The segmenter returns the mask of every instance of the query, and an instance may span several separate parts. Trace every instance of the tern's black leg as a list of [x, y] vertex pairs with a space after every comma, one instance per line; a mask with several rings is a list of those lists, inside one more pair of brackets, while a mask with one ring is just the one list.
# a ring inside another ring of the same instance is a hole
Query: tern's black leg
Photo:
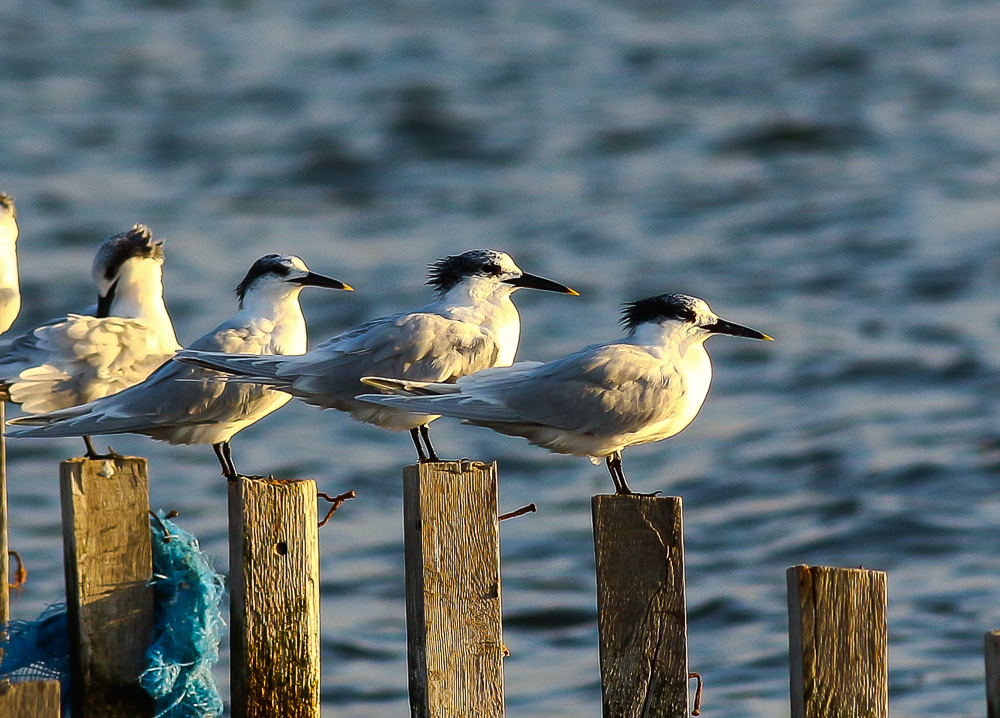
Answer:
[[86, 448], [85, 456], [89, 459], [94, 460], [119, 458], [121, 456], [109, 446], [107, 453], [101, 454], [96, 451], [94, 447], [90, 436], [84, 434], [83, 438]]
[[418, 463], [427, 463], [428, 459], [424, 451], [424, 449], [421, 443], [418, 428], [413, 428], [409, 432], [417, 452], [418, 456]]
[[230, 474], [234, 479], [241, 477], [241, 476], [236, 467], [232, 455], [231, 445], [229, 441], [224, 441], [222, 444], [222, 451], [229, 468]]
[[420, 435], [426, 445], [428, 460], [430, 462], [439, 462], [440, 460], [430, 440], [429, 431], [429, 426], [425, 424], [418, 427]]
[[234, 481], [239, 477], [232, 459], [231, 450], [228, 442], [221, 442], [211, 445], [221, 465], [223, 477], [230, 481]]
[[627, 495], [632, 495], [646, 497], [654, 497], [662, 493], [659, 491], [648, 493], [638, 493], [631, 491], [627, 484], [622, 462], [622, 454], [620, 450], [606, 457], [606, 460], [608, 468], [616, 487], [616, 494]]
[[616, 494], [628, 495], [633, 493], [628, 487], [622, 466], [622, 460], [620, 450], [606, 456], [606, 464], [616, 489]]

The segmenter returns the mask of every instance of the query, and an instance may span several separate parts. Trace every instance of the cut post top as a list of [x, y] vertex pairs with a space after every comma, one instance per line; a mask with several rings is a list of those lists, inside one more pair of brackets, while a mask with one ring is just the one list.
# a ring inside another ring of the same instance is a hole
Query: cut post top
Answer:
[[497, 461], [488, 462], [476, 460], [464, 459], [459, 460], [430, 462], [425, 462], [421, 464], [411, 464], [404, 467], [404, 470], [412, 470], [419, 471], [420, 466], [433, 467], [434, 471], [453, 473], [463, 473], [471, 471], [486, 471], [496, 467]]

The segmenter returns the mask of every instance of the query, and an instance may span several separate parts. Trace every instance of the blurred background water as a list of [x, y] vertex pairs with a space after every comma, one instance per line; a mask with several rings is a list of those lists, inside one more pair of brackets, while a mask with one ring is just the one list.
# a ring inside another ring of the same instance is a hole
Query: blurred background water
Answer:
[[[290, 252], [358, 288], [354, 294], [302, 294], [314, 342], [362, 320], [426, 302], [425, 264], [437, 257], [482, 245], [508, 250], [523, 267], [577, 287], [580, 298], [521, 292], [522, 358], [550, 359], [579, 346], [616, 337], [620, 302], [669, 290], [701, 295], [722, 315], [772, 334], [775, 344], [713, 339], [716, 383], [700, 418], [678, 438], [626, 452], [626, 467], [635, 490], [679, 493], [685, 500], [691, 667], [706, 677], [705, 715], [756, 718], [787, 714], [787, 639], [784, 570], [801, 562], [888, 570], [891, 702], [894, 716], [983, 715], [982, 634], [1000, 626], [1000, 476], [1000, 230], [1000, 5], [985, 1], [531, 0], [305, 0], [292, 4], [239, 0], [25, 0], [0, 4], [0, 188], [18, 199], [24, 308], [14, 330], [92, 302], [89, 264], [100, 239], [142, 221], [167, 241], [166, 298], [183, 344], [233, 313], [233, 288], [254, 258], [268, 251]], [[399, 468], [413, 459], [409, 440], [295, 402], [235, 438], [234, 451], [244, 470], [316, 478], [325, 491], [359, 493], [322, 532], [323, 698], [325, 714], [348, 717], [407, 715]], [[539, 514], [503, 523], [507, 711], [528, 718], [601, 715], [589, 496], [612, 488], [604, 468], [442, 420], [433, 429], [440, 454], [499, 460], [503, 510], [536, 501]], [[11, 543], [26, 559], [31, 579], [12, 607], [16, 618], [32, 618], [63, 595], [56, 461], [79, 451], [79, 441], [24, 441], [10, 446]], [[227, 568], [225, 485], [209, 447], [169, 447], [138, 437], [113, 438], [116, 450], [150, 457], [152, 507], [179, 510], [179, 520]]]

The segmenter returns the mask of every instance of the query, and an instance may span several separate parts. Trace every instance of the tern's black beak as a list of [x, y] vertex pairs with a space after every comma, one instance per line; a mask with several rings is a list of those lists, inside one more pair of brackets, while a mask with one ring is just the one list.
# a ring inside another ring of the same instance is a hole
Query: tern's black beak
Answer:
[[292, 279], [289, 281], [306, 286], [311, 286], [349, 291], [353, 291], [353, 287], [336, 279], [312, 272], [308, 272], [305, 276]]
[[506, 283], [516, 287], [536, 289], [536, 290], [549, 291], [577, 296], [579, 296], [578, 292], [560, 283], [538, 276], [526, 273], [522, 273], [520, 276], [503, 280]]
[[705, 327], [709, 332], [768, 341], [774, 341], [773, 338], [756, 330], [737, 324], [728, 321], [720, 318], [713, 324]]

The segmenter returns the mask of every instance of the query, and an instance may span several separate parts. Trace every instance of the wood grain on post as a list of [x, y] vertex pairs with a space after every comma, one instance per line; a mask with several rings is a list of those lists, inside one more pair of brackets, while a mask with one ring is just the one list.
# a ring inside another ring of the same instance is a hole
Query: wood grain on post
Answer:
[[412, 718], [502, 717], [504, 712], [499, 547], [496, 465], [477, 462], [441, 462], [407, 466], [404, 470], [404, 537], [410, 706]]
[[795, 566], [786, 570], [789, 609], [791, 718], [884, 718], [888, 715], [887, 624], [887, 582], [885, 573], [872, 570]]
[[2, 658], [2, 644], [6, 637], [5, 627], [10, 619], [9, 598], [9, 564], [8, 515], [6, 448], [5, 425], [5, 402], [0, 401], [0, 658]]
[[[7, 718], [58, 718], [60, 714], [60, 686], [58, 681], [30, 681], [32, 682], [0, 684], [0, 716]], [[6, 443], [5, 434], [5, 403], [0, 399], [0, 662], [3, 657], [3, 643], [6, 639], [6, 624], [10, 621], [9, 600], [9, 563], [7, 483]]]
[[144, 458], [118, 457], [105, 460], [74, 459], [60, 463], [60, 476], [67, 602], [70, 638], [73, 715], [77, 718], [102, 718], [106, 716], [152, 716], [153, 700], [137, 682], [145, 667], [145, 657], [154, 624], [152, 587], [148, 583], [152, 570], [147, 463]]
[[241, 478], [229, 484], [230, 592], [231, 598], [231, 709], [233, 718], [317, 718], [320, 714], [320, 662], [319, 567], [317, 493], [315, 481], [272, 481]]
[[985, 660], [986, 682], [987, 712], [988, 718], [1000, 718], [1000, 631], [992, 631], [985, 634]]
[[647, 497], [635, 495], [597, 495], [592, 498], [597, 580], [598, 618], [604, 718], [685, 718], [688, 714], [688, 671], [686, 605], [684, 575], [682, 505], [680, 497]]
[[37, 681], [0, 685], [0, 715], [4, 718], [60, 718], [60, 685], [58, 681], [49, 681]]

